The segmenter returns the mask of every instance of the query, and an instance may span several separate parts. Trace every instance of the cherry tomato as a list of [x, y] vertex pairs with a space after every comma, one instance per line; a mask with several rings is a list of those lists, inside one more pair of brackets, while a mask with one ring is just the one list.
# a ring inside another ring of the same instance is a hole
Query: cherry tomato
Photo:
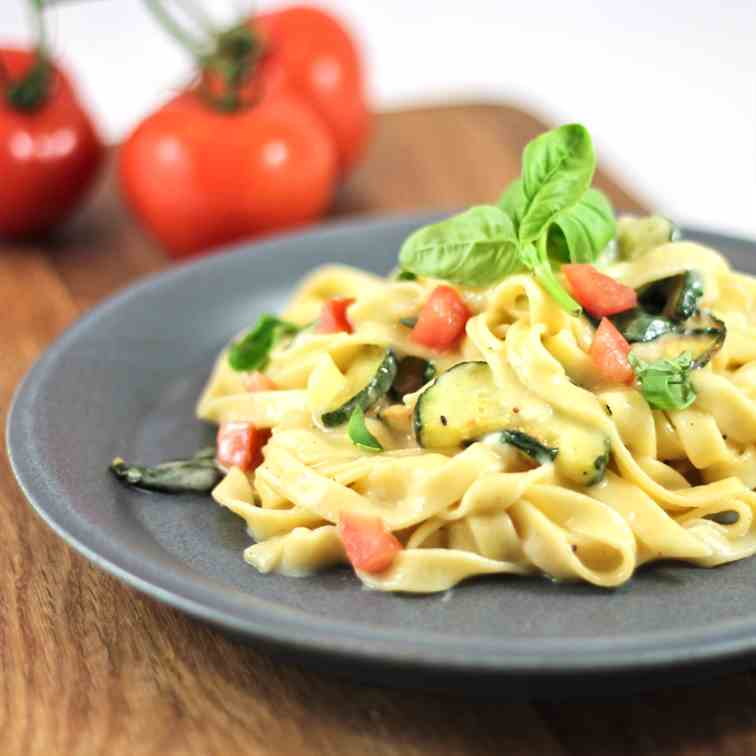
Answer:
[[315, 332], [323, 334], [342, 332], [352, 333], [353, 329], [346, 315], [346, 309], [356, 300], [348, 298], [335, 298], [325, 302], [322, 309], [318, 322], [315, 328]]
[[387, 569], [392, 563], [397, 555], [402, 549], [402, 545], [394, 535], [388, 531], [380, 518], [347, 513], [342, 513], [339, 520], [338, 530], [349, 560], [355, 569], [370, 573], [378, 573]]
[[418, 320], [410, 334], [410, 338], [417, 343], [439, 351], [445, 351], [454, 348], [465, 333], [466, 322], [472, 314], [456, 290], [446, 285], [441, 285], [435, 289], [421, 310]]
[[253, 371], [243, 374], [242, 381], [245, 389], [249, 392], [271, 391], [276, 389], [275, 383], [270, 378], [260, 371]]
[[285, 87], [296, 93], [315, 108], [331, 129], [338, 148], [340, 172], [347, 173], [364, 151], [370, 130], [370, 115], [365, 96], [362, 68], [358, 49], [349, 33], [337, 19], [320, 9], [302, 5], [260, 15], [251, 20], [250, 26], [262, 36], [267, 51], [259, 72], [265, 86], [270, 88]]
[[43, 234], [66, 219], [79, 205], [95, 180], [104, 155], [103, 145], [89, 116], [80, 103], [69, 80], [57, 66], [52, 67], [49, 88], [38, 105], [23, 110], [11, 103], [9, 96], [9, 83], [22, 79], [38, 59], [35, 51], [1, 48], [0, 53], [0, 69], [4, 76], [0, 83], [0, 235], [16, 237]]
[[225, 422], [220, 425], [217, 436], [217, 447], [216, 458], [219, 464], [225, 468], [237, 467], [245, 472], [249, 472], [258, 466], [262, 460], [262, 448], [268, 440], [270, 433], [266, 430], [257, 428], [250, 422]]
[[183, 257], [245, 237], [304, 224], [319, 217], [331, 202], [337, 171], [336, 149], [327, 127], [309, 105], [286, 93], [263, 97], [259, 102], [231, 113], [215, 109], [193, 90], [184, 92], [141, 122], [119, 150], [119, 173], [122, 190], [133, 211], [174, 257]]
[[605, 380], [615, 383], [631, 383], [635, 376], [628, 359], [630, 345], [609, 319], [603, 317], [595, 334], [590, 350], [590, 356], [593, 364]]
[[589, 313], [597, 318], [614, 314], [633, 308], [637, 305], [637, 295], [635, 290], [598, 271], [595, 267], [589, 264], [565, 264], [562, 268], [575, 298]]

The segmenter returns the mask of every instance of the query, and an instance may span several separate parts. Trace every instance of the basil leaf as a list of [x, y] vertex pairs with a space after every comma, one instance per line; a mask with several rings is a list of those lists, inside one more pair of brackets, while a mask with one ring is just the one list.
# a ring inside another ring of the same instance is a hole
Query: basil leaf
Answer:
[[596, 164], [596, 160], [591, 138], [585, 127], [579, 124], [571, 124], [550, 131], [531, 141], [523, 151], [522, 190], [526, 201], [518, 226], [518, 239], [524, 244], [535, 241], [548, 230], [559, 214], [576, 204], [590, 187]]
[[548, 230], [548, 249], [550, 257], [561, 262], [584, 263], [594, 263], [616, 234], [615, 215], [611, 204], [604, 194], [596, 189], [590, 188], [576, 205], [559, 215]]
[[417, 275], [433, 277], [469, 286], [484, 286], [493, 284], [520, 268], [517, 238], [512, 220], [502, 209], [491, 205], [480, 205], [445, 220], [419, 229], [409, 236], [402, 245], [399, 257], [401, 268]]
[[365, 421], [364, 412], [362, 408], [358, 406], [353, 412], [348, 422], [347, 429], [348, 436], [354, 445], [369, 451], [374, 451], [379, 452], [384, 450], [379, 441], [373, 436], [367, 428]]
[[662, 359], [647, 363], [639, 359], [631, 353], [629, 357], [629, 361], [635, 372], [643, 395], [650, 406], [658, 409], [671, 411], [684, 409], [690, 406], [696, 399], [696, 392], [690, 380], [690, 373], [694, 366], [692, 356], [688, 351], [672, 359]]
[[268, 361], [269, 353], [280, 338], [297, 333], [302, 329], [298, 326], [269, 314], [263, 314], [259, 319], [255, 327], [239, 340], [233, 343], [230, 348], [228, 357], [230, 366], [237, 371], [248, 371], [264, 369]]
[[527, 205], [527, 200], [524, 193], [522, 178], [517, 178], [510, 183], [497, 202], [498, 206], [508, 214], [512, 220], [517, 233], [520, 222]]
[[114, 459], [110, 467], [111, 472], [126, 484], [133, 487], [164, 493], [178, 494], [183, 493], [206, 493], [212, 490], [224, 475], [217, 467], [215, 461], [215, 449], [210, 447], [197, 452], [191, 459], [166, 462], [153, 466], [131, 465], [118, 457]]

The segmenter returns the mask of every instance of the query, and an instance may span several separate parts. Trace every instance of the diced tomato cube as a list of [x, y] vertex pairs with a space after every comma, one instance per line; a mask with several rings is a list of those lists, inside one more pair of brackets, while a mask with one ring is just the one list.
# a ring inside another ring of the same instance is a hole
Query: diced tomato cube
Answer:
[[245, 472], [249, 472], [257, 467], [262, 461], [262, 449], [270, 435], [268, 429], [258, 429], [250, 422], [225, 422], [220, 425], [217, 436], [216, 460], [224, 468], [238, 467]]
[[631, 383], [634, 379], [634, 372], [628, 360], [630, 345], [609, 319], [603, 317], [597, 330], [590, 348], [590, 356], [593, 364], [605, 380], [615, 383]]
[[402, 550], [402, 545], [394, 535], [388, 531], [380, 518], [347, 513], [342, 513], [339, 521], [338, 530], [349, 560], [355, 569], [371, 573], [378, 573], [387, 569], [392, 563], [398, 552]]
[[565, 264], [562, 268], [575, 298], [591, 315], [597, 318], [619, 313], [637, 306], [637, 295], [635, 290], [598, 271], [595, 267], [589, 264]]
[[334, 298], [324, 302], [318, 322], [315, 328], [315, 332], [323, 334], [342, 332], [352, 333], [353, 329], [346, 315], [346, 309], [356, 300], [349, 298]]
[[455, 289], [446, 285], [441, 285], [434, 290], [422, 308], [417, 321], [410, 335], [411, 339], [421, 345], [440, 351], [445, 351], [453, 349], [464, 335], [466, 324], [472, 313]]
[[260, 371], [253, 371], [243, 374], [242, 381], [245, 389], [249, 392], [253, 392], [270, 391], [275, 390], [276, 387], [274, 383], [270, 378]]

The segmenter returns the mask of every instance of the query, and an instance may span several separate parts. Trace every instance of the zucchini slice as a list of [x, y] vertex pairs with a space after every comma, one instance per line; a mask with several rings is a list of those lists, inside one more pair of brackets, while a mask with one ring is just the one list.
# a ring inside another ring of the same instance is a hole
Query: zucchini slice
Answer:
[[632, 260], [667, 242], [679, 240], [680, 236], [680, 231], [672, 222], [661, 216], [653, 215], [641, 218], [629, 216], [621, 217], [617, 223], [617, 240], [619, 248], [620, 258], [628, 260]]
[[632, 351], [637, 357], [646, 362], [674, 358], [688, 351], [693, 359], [693, 369], [704, 367], [721, 348], [725, 340], [727, 331], [725, 323], [708, 311], [698, 311], [684, 323], [680, 323], [675, 331], [662, 336], [652, 342], [634, 346]]
[[501, 400], [501, 393], [494, 381], [488, 362], [460, 362], [441, 374], [419, 396], [414, 410], [413, 421], [416, 439], [420, 447], [438, 449], [454, 449], [491, 432], [499, 431], [511, 424], [511, 411], [505, 407]]
[[397, 359], [393, 350], [371, 347], [358, 356], [346, 371], [349, 394], [345, 397], [339, 397], [335, 405], [320, 416], [324, 427], [334, 427], [347, 423], [356, 407], [366, 411], [389, 391], [397, 373]]
[[392, 385], [390, 393], [393, 398], [399, 401], [406, 395], [417, 391], [435, 376], [435, 369], [432, 363], [415, 356], [408, 356], [399, 361], [397, 373]]
[[448, 450], [456, 449], [490, 434], [499, 434], [502, 441], [513, 445], [538, 461], [553, 459], [560, 474], [578, 485], [591, 485], [601, 480], [608, 462], [608, 441], [603, 433], [556, 413], [546, 422], [526, 423], [521, 420], [522, 414], [512, 412], [505, 393], [496, 386], [489, 365], [484, 362], [463, 362], [454, 366], [442, 374], [420, 394], [415, 407], [413, 419], [415, 435], [419, 445], [425, 448]]
[[666, 334], [677, 331], [677, 325], [668, 318], [655, 314], [650, 313], [639, 307], [611, 317], [611, 321], [629, 343], [643, 343], [653, 341]]
[[703, 281], [701, 277], [696, 271], [690, 271], [654, 282], [643, 288], [638, 294], [640, 305], [645, 311], [665, 317], [673, 321], [687, 320], [695, 313], [698, 307], [698, 302], [704, 293]]

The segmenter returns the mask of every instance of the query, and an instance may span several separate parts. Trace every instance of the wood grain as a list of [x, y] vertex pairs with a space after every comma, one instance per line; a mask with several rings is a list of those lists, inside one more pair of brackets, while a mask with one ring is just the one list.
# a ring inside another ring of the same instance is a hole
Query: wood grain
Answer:
[[[221, 634], [122, 585], [75, 554], [31, 513], [4, 460], [0, 467], [0, 531], [3, 535], [0, 605], [0, 751], [4, 754], [306, 754], [542, 754], [595, 753], [732, 754], [756, 749], [756, 691], [751, 677], [744, 675], [719, 681], [707, 688], [656, 693], [620, 701], [531, 706], [357, 686], [308, 671], [230, 641]], [[544, 127], [538, 120], [512, 107], [476, 105], [389, 113], [378, 118], [373, 146], [365, 162], [339, 194], [332, 215], [458, 206], [492, 198], [519, 169], [519, 154], [524, 144]], [[0, 295], [5, 306], [0, 328], [4, 352], [0, 365], [0, 413], [3, 427], [12, 391], [37, 354], [83, 311], [121, 287], [167, 265], [157, 246], [141, 234], [118, 203], [112, 175], [106, 176], [87, 210], [64, 233], [43, 245], [0, 247]], [[640, 210], [639, 202], [601, 172], [599, 183], [619, 206]]]

